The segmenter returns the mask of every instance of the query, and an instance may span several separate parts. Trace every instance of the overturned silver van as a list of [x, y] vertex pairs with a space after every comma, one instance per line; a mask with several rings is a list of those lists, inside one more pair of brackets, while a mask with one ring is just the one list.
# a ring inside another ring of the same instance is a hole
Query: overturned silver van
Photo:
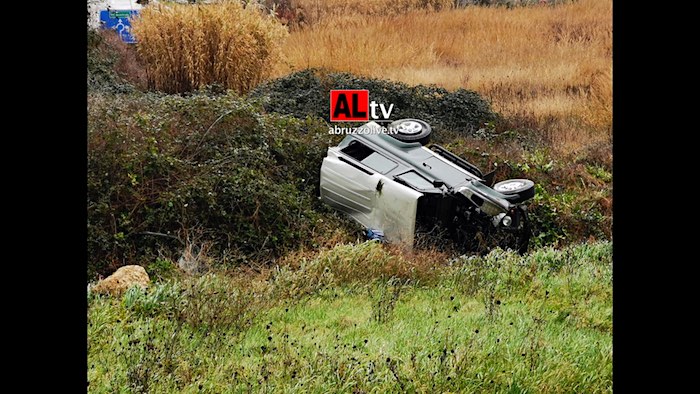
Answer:
[[382, 133], [380, 124], [370, 122], [361, 127], [366, 132], [347, 135], [338, 146], [330, 147], [321, 167], [320, 178], [320, 196], [323, 201], [341, 211], [345, 212], [365, 227], [383, 231], [386, 242], [413, 245], [417, 229], [442, 228], [456, 241], [479, 250], [481, 245], [499, 246], [526, 252], [530, 236], [530, 229], [525, 202], [535, 197], [534, 183], [526, 179], [512, 179], [493, 184], [494, 171], [485, 175], [475, 166], [438, 145], [423, 146], [429, 141], [431, 127], [419, 119], [404, 119], [393, 122], [389, 127], [390, 133]]

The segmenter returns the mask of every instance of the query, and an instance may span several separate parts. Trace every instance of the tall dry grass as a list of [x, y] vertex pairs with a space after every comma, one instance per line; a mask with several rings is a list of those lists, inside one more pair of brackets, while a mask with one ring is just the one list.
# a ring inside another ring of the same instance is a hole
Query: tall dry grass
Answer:
[[241, 93], [246, 92], [270, 75], [281, 53], [282, 40], [287, 34], [286, 30], [274, 17], [265, 14], [255, 7], [245, 7], [238, 1], [222, 1], [217, 3], [197, 5], [166, 3], [145, 7], [139, 18], [133, 21], [133, 31], [138, 40], [137, 48], [146, 66], [148, 84], [150, 88], [172, 93], [187, 92], [215, 82]]
[[[308, 67], [320, 67], [401, 81], [411, 84], [435, 84], [451, 89], [462, 87], [479, 92], [491, 101], [495, 109], [505, 115], [516, 124], [537, 130], [545, 141], [561, 153], [571, 153], [588, 144], [610, 143], [612, 124], [612, 0], [582, 0], [564, 5], [519, 7], [511, 9], [500, 7], [470, 7], [429, 13], [417, 11], [395, 16], [369, 15], [331, 16], [305, 28], [292, 32], [284, 48], [287, 65], [277, 69], [277, 76]], [[345, 4], [378, 4], [384, 0], [369, 2], [350, 1]], [[328, 3], [342, 3], [337, 0]]]
[[417, 10], [436, 11], [444, 10], [452, 8], [455, 0], [349, 0], [296, 0], [293, 1], [300, 11], [301, 22], [307, 25], [314, 24], [327, 19], [340, 16], [346, 17], [351, 16], [394, 16]]

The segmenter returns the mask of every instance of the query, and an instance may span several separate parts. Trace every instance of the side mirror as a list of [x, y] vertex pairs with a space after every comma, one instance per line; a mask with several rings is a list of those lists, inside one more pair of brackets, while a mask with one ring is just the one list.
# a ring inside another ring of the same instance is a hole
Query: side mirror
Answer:
[[438, 180], [433, 180], [432, 183], [435, 188], [439, 188], [445, 185], [444, 181]]

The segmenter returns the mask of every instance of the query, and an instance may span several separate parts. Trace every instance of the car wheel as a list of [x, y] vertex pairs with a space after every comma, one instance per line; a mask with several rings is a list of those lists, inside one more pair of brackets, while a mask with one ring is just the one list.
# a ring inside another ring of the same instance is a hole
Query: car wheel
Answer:
[[429, 137], [432, 132], [431, 126], [427, 123], [418, 119], [403, 119], [392, 122], [389, 126], [389, 128], [395, 130], [396, 134], [389, 134], [396, 139], [403, 142], [418, 142], [424, 145], [429, 141]]
[[526, 207], [522, 206], [518, 207], [519, 221], [521, 223], [520, 228], [517, 232], [516, 239], [514, 245], [513, 245], [517, 251], [520, 255], [524, 255], [528, 249], [529, 243], [532, 233], [531, 227], [527, 213]]
[[526, 179], [511, 179], [496, 183], [493, 187], [494, 190], [505, 195], [510, 195], [519, 194], [522, 198], [522, 200], [528, 199], [534, 197], [535, 191], [535, 185], [533, 181]]

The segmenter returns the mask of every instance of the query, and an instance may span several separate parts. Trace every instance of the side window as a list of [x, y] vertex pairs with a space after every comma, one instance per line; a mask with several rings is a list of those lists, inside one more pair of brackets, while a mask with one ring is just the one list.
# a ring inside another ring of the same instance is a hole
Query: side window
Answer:
[[411, 170], [396, 177], [396, 178], [401, 180], [414, 187], [420, 190], [425, 190], [434, 188], [433, 184], [426, 179], [422, 176], [415, 172], [416, 171]]
[[342, 149], [342, 152], [347, 154], [373, 170], [384, 174], [390, 171], [396, 167], [397, 163], [376, 152], [370, 148], [358, 141], [352, 141], [348, 146]]

